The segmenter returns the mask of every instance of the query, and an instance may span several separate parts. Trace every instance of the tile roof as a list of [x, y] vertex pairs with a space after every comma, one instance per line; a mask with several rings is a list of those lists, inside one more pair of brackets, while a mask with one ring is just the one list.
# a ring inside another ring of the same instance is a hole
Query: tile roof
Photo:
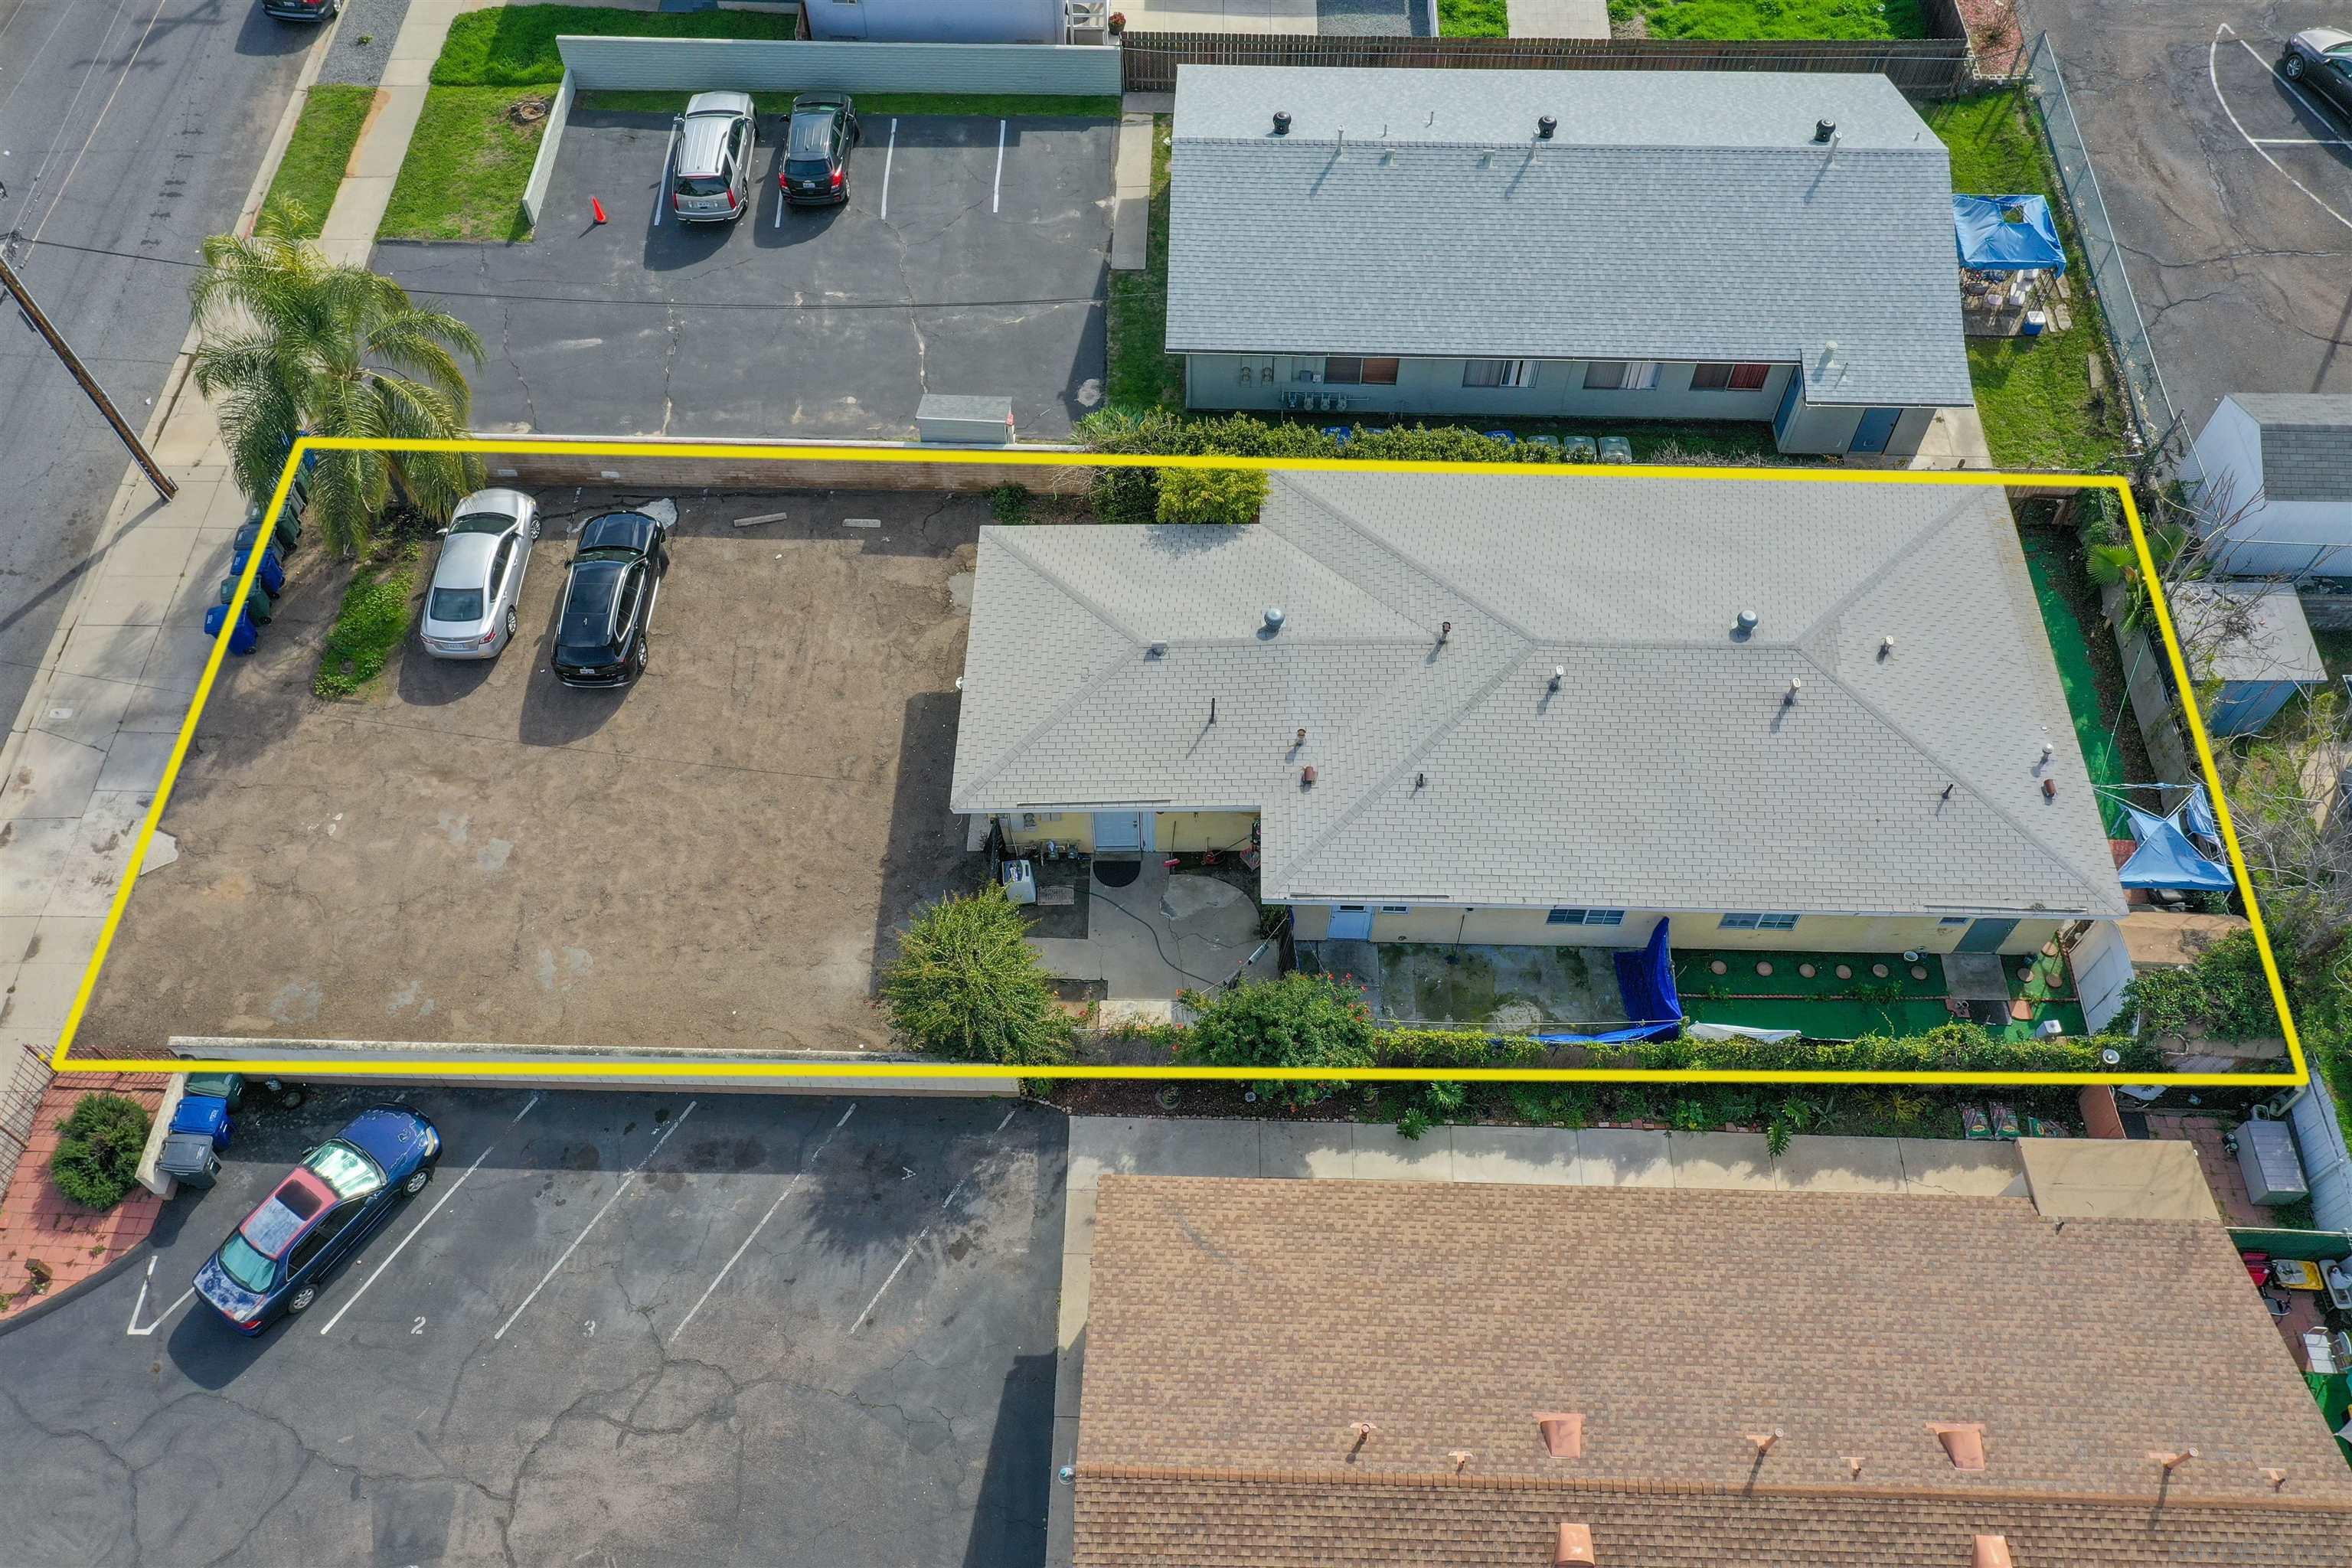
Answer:
[[2263, 491], [2266, 499], [2286, 501], [2352, 501], [2352, 394], [2232, 394], [2230, 398], [2260, 426]]
[[[1171, 351], [1801, 362], [1813, 403], [1967, 406], [1973, 399], [1962, 341], [1946, 148], [1882, 76], [1755, 73], [1457, 70], [1183, 66], [1179, 70], [1171, 168], [1167, 345]], [[1811, 142], [1822, 119], [1838, 124], [1834, 147]], [[1293, 114], [1287, 135], [1271, 134], [1275, 109]], [[1559, 122], [1551, 141], [1534, 135], [1542, 114]]]
[[[1279, 900], [1384, 899], [1484, 906], [2121, 914], [2122, 896], [2010, 516], [1999, 493], [1985, 489], [1648, 479], [1555, 473], [1517, 476], [1281, 474], [1255, 528], [990, 528], [982, 536], [951, 803], [960, 813], [1122, 805], [1261, 811], [1265, 896]], [[1730, 635], [1741, 607], [1761, 616], [1752, 637]], [[1278, 636], [1261, 633], [1266, 605], [1287, 616]]]
[[[1976, 1532], [2006, 1535], [2020, 1568], [2352, 1562], [2352, 1478], [2219, 1226], [2159, 1221], [2042, 1219], [2028, 1200], [1104, 1176], [1098, 1191], [1077, 1455], [1076, 1542], [1080, 1568], [1369, 1563], [1544, 1564], [1559, 1521], [1589, 1522], [1601, 1563], [1661, 1568], [1803, 1563], [1814, 1568], [1958, 1568]], [[1937, 1420], [1982, 1423], [1987, 1468], [1957, 1470], [1927, 1428]], [[1582, 1457], [1551, 1458], [1535, 1426], [1543, 1410], [1585, 1415]], [[2155, 1450], [2200, 1449], [2159, 1496]], [[1743, 1433], [1782, 1433], [1760, 1464]]]

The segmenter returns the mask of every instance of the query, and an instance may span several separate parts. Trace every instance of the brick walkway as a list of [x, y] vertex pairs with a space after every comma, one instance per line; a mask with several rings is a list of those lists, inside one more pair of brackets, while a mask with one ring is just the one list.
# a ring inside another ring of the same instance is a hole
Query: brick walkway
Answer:
[[58, 1128], [84, 1093], [108, 1090], [139, 1100], [152, 1115], [163, 1097], [160, 1079], [100, 1073], [68, 1073], [55, 1078], [38, 1106], [29, 1143], [0, 1199], [0, 1313], [29, 1302], [38, 1295], [17, 1296], [31, 1283], [26, 1263], [37, 1259], [50, 1271], [45, 1294], [55, 1295], [90, 1277], [151, 1235], [163, 1200], [141, 1188], [110, 1211], [94, 1214], [66, 1199], [53, 1185], [46, 1167], [58, 1142]]

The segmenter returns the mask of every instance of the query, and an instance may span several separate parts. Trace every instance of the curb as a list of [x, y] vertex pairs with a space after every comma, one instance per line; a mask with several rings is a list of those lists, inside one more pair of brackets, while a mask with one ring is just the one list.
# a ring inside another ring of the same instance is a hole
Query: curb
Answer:
[[41, 1319], [67, 1303], [79, 1300], [93, 1288], [119, 1273], [152, 1249], [152, 1237], [139, 1241], [98, 1270], [61, 1290], [46, 1294], [32, 1305], [12, 1310], [0, 1318], [0, 1337], [4, 1337]]

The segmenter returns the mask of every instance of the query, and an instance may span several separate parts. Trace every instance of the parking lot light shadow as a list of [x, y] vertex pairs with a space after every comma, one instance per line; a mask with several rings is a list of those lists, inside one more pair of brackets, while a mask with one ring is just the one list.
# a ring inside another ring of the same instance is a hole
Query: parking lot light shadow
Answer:
[[972, 1527], [964, 1559], [965, 1568], [1003, 1568], [1006, 1565], [1043, 1564], [1046, 1554], [1045, 1524], [1052, 1482], [1052, 1436], [1055, 1394], [1055, 1356], [1045, 1354], [1016, 1356], [1004, 1380], [978, 1489]]

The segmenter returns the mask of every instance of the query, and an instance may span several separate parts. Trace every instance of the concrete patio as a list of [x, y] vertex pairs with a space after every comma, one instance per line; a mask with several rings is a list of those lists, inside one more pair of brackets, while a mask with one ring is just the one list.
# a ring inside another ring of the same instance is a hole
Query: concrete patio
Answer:
[[1247, 963], [1251, 979], [1273, 979], [1278, 974], [1278, 952], [1271, 945], [1251, 961], [1259, 944], [1256, 905], [1241, 889], [1213, 877], [1170, 873], [1157, 858], [1144, 857], [1136, 880], [1119, 888], [1106, 885], [1097, 869], [1089, 890], [1087, 933], [1084, 938], [1031, 938], [1042, 963], [1055, 978], [1102, 984], [1101, 1024], [1175, 1022], [1175, 998], [1181, 992], [1223, 984]]

